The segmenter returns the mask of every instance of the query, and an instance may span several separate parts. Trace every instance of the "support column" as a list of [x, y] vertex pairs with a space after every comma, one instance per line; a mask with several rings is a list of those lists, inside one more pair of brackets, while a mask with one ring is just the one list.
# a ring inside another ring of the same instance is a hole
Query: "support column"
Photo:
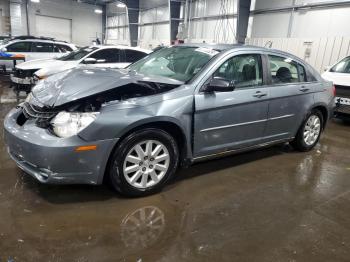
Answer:
[[237, 24], [236, 29], [237, 27], [236, 33], [236, 37], [237, 43], [244, 44], [247, 34], [248, 25], [250, 12], [251, 0], [238, 0], [237, 5], [238, 3], [238, 9]]
[[138, 44], [139, 15], [139, 0], [129, 0], [125, 3], [127, 6], [127, 10], [129, 21], [129, 22], [130, 42], [131, 46], [137, 46]]
[[170, 26], [170, 44], [174, 44], [176, 37], [178, 33], [178, 29], [180, 21], [181, 21], [180, 17], [181, 7], [181, 1], [169, 0], [170, 16], [170, 22], [169, 20]]

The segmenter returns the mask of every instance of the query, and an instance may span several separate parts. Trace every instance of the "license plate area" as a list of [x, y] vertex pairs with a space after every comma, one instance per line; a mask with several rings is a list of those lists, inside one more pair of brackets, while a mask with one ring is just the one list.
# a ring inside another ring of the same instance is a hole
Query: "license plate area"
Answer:
[[336, 98], [336, 103], [342, 105], [350, 105], [350, 100], [349, 98], [337, 97]]
[[34, 83], [33, 78], [19, 78], [12, 75], [11, 74], [10, 78], [12, 82], [19, 84], [30, 85]]

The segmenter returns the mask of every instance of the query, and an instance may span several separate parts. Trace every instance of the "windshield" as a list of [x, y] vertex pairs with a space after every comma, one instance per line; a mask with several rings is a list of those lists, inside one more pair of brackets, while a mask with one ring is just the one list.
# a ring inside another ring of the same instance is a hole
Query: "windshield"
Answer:
[[186, 82], [193, 78], [209, 61], [214, 56], [219, 52], [208, 48], [203, 48], [183, 46], [175, 46], [177, 47], [164, 48], [156, 52], [152, 53], [144, 58], [133, 64], [128, 68], [142, 74], [153, 76], [159, 76], [168, 77], [180, 81]]
[[345, 73], [350, 73], [350, 57], [347, 57], [345, 58], [335, 65], [330, 69], [330, 72]]
[[55, 59], [65, 61], [74, 61], [82, 59], [84, 57], [94, 51], [98, 49], [99, 48], [93, 47], [94, 48], [85, 47], [83, 48], [73, 51], [66, 55]]

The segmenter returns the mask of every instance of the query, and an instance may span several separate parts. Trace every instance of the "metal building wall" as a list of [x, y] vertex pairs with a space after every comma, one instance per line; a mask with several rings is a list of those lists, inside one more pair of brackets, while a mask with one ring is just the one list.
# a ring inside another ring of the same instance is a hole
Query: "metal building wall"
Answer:
[[109, 44], [117, 44], [130, 45], [130, 41], [129, 22], [126, 8], [119, 8], [118, 10], [116, 6], [114, 2], [114, 4], [108, 4], [106, 8], [106, 9], [110, 15], [107, 14], [107, 18], [106, 27], [107, 25], [106, 34], [106, 43]]
[[246, 39], [246, 43], [251, 45], [262, 46], [271, 46], [271, 48], [282, 50], [293, 54], [305, 60], [317, 70], [322, 73], [326, 67], [333, 64], [341, 59], [346, 56], [350, 55], [350, 37], [323, 37], [321, 38], [254, 38]]
[[189, 9], [190, 11], [190, 18], [187, 42], [202, 42], [204, 41], [208, 43], [235, 43], [236, 26], [237, 0], [195, 0], [193, 1], [189, 1], [190, 5]]

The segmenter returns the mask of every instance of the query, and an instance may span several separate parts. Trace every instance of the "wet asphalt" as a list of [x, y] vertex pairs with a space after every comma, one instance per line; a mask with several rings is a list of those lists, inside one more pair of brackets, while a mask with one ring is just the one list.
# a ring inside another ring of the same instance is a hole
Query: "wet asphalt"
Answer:
[[[179, 171], [175, 180], [160, 193], [146, 198], [131, 199], [123, 198], [105, 186], [59, 186], [41, 185], [20, 170], [8, 156], [4, 144], [2, 127], [0, 134], [0, 261], [74, 261], [78, 262], [93, 261], [249, 261], [350, 261], [350, 124], [332, 120], [316, 149], [307, 153], [294, 152], [288, 145], [284, 145], [201, 163]], [[5, 115], [15, 103], [2, 103], [0, 107], [0, 118], [2, 123]], [[1, 86], [3, 94], [6, 87]]]

